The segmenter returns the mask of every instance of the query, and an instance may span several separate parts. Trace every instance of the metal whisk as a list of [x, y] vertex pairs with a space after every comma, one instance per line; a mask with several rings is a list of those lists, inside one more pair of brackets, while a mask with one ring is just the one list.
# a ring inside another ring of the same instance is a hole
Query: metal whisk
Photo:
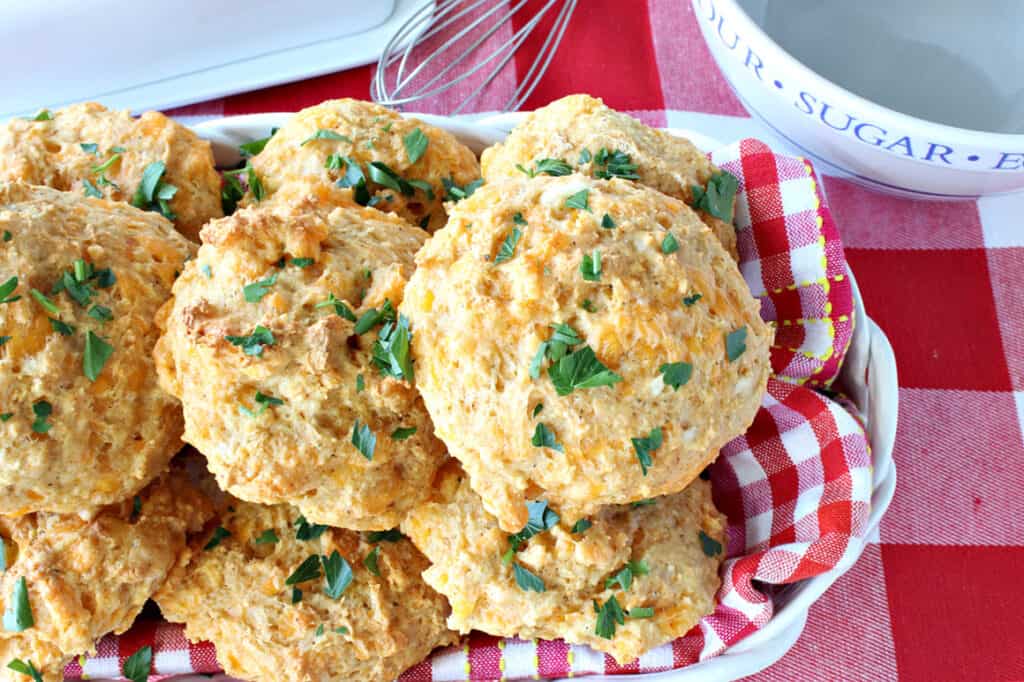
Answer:
[[[530, 67], [504, 106], [502, 111], [518, 110], [540, 82], [561, 42], [570, 19], [577, 5], [577, 0], [441, 0], [427, 2], [400, 28], [384, 49], [371, 87], [371, 96], [376, 102], [389, 106], [399, 107], [439, 95], [478, 73], [483, 73], [482, 79], [458, 104], [450, 113], [457, 114], [482, 93], [506, 66], [530, 35], [537, 29], [545, 15], [554, 10], [554, 21]], [[510, 37], [491, 51], [481, 46], [529, 4], [520, 26]]]

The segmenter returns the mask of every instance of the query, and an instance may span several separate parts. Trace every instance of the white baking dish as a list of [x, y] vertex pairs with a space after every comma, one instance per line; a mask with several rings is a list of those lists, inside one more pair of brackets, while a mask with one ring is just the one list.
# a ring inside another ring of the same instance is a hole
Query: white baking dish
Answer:
[[[873, 491], [868, 536], [873, 535], [893, 496], [896, 478], [892, 452], [896, 429], [898, 398], [895, 358], [886, 336], [866, 314], [856, 283], [851, 274], [856, 306], [856, 328], [837, 387], [850, 397], [859, 409], [866, 423], [873, 455]], [[763, 628], [715, 658], [678, 670], [640, 675], [590, 676], [588, 680], [613, 682], [630, 680], [682, 682], [732, 680], [752, 674], [772, 664], [794, 645], [804, 627], [810, 606], [857, 560], [867, 543], [854, 541], [838, 566], [831, 571], [793, 585], [775, 598], [776, 610], [771, 621]], [[225, 118], [206, 122], [195, 127], [196, 132], [213, 143], [218, 165], [233, 165], [240, 160], [237, 149], [240, 143], [267, 136], [271, 128], [281, 126], [291, 114], [270, 113]], [[452, 133], [476, 152], [504, 138], [522, 114], [507, 114], [475, 122], [421, 114], [409, 114]], [[671, 131], [689, 138], [702, 148], [709, 149], [721, 145], [713, 136], [693, 131]]]

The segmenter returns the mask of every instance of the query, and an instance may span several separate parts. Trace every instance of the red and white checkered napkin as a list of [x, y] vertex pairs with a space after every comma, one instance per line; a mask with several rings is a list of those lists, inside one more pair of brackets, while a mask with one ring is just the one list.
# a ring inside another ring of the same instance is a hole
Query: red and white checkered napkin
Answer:
[[[852, 336], [853, 297], [842, 246], [809, 161], [777, 155], [761, 142], [749, 138], [711, 154], [712, 161], [740, 179], [736, 218], [741, 270], [753, 293], [762, 300], [762, 316], [778, 325], [771, 357], [774, 374], [754, 421], [747, 433], [727, 444], [711, 470], [715, 502], [729, 518], [727, 555], [718, 607], [685, 636], [649, 652], [629, 665], [619, 667], [611, 657], [559, 641], [520, 641], [475, 633], [460, 645], [441, 651], [403, 674], [402, 682], [507, 679], [663, 671], [713, 657], [766, 624], [774, 613], [771, 597], [753, 585], [780, 585], [811, 577], [835, 567], [847, 550], [851, 538], [863, 536], [870, 506], [871, 474], [868, 442], [857, 417], [810, 387], [826, 388], [835, 379]], [[68, 666], [67, 677], [115, 677], [124, 658], [146, 643], [154, 646], [154, 671], [164, 675], [218, 670], [210, 644], [189, 645], [176, 625], [140, 623], [127, 635], [103, 639], [96, 656]]]

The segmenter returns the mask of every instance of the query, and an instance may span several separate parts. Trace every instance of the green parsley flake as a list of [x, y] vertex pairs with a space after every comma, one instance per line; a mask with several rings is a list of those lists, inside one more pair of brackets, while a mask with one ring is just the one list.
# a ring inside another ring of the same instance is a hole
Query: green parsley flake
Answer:
[[590, 313], [594, 313], [597, 309], [595, 304], [589, 299], [584, 299], [581, 303], [581, 307], [586, 311]]
[[47, 400], [40, 400], [33, 404], [33, 412], [36, 417], [31, 427], [34, 432], [42, 434], [46, 433], [51, 429], [53, 425], [47, 421], [48, 417], [52, 414], [52, 406]]
[[612, 576], [606, 579], [605, 584], [605, 589], [612, 589], [617, 583], [624, 592], [629, 590], [635, 576], [643, 576], [649, 574], [649, 568], [645, 560], [635, 561], [629, 560], [625, 566]]
[[734, 201], [738, 186], [738, 179], [726, 171], [722, 171], [712, 176], [705, 189], [696, 185], [692, 186], [694, 208], [703, 210], [715, 217], [728, 223], [732, 223], [734, 216]]
[[247, 284], [243, 288], [243, 296], [246, 301], [252, 303], [258, 303], [268, 293], [270, 288], [276, 283], [277, 277], [277, 273], [273, 273], [270, 277]]
[[356, 448], [367, 460], [372, 462], [376, 443], [376, 436], [366, 424], [361, 424], [357, 418], [353, 427], [351, 442]]
[[590, 162], [592, 158], [591, 152], [585, 147], [580, 153], [578, 160], [578, 164], [582, 165]]
[[2, 241], [4, 242], [8, 242], [12, 240], [12, 233], [8, 230], [4, 230], [2, 234]]
[[391, 434], [392, 440], [401, 441], [409, 438], [417, 432], [417, 427], [397, 427]]
[[663, 442], [662, 428], [658, 427], [651, 430], [649, 436], [642, 438], [632, 438], [631, 440], [642, 469], [643, 475], [646, 476], [649, 468], [652, 464], [651, 453], [660, 448]]
[[174, 220], [176, 216], [170, 209], [168, 202], [174, 197], [178, 190], [174, 185], [164, 182], [163, 177], [166, 171], [166, 166], [163, 161], [156, 161], [149, 164], [144, 170], [140, 183], [132, 197], [131, 201], [132, 205], [145, 210], [157, 211], [170, 220]]
[[702, 297], [702, 293], [694, 293], [694, 294], [686, 296], [682, 299], [683, 304], [688, 307], [692, 306], [698, 302]]
[[253, 540], [253, 544], [257, 545], [264, 544], [275, 544], [279, 542], [279, 538], [274, 529], [266, 529], [258, 536]]
[[200, 270], [204, 276], [208, 279], [212, 279], [212, 270], [209, 264], [203, 264], [200, 268]]
[[0, 284], [0, 304], [11, 303], [20, 300], [21, 296], [10, 296], [17, 289], [19, 281], [16, 276], [10, 278], [2, 284]]
[[54, 120], [51, 113], [48, 109], [41, 109], [31, 120], [34, 122], [38, 122]]
[[204, 545], [203, 550], [210, 550], [220, 545], [222, 540], [232, 535], [227, 529], [222, 526], [217, 526], [208, 542]]
[[631, 619], [637, 619], [650, 618], [654, 616], [654, 607], [635, 607], [626, 612], [627, 617]]
[[293, 258], [290, 260], [290, 264], [301, 269], [301, 268], [305, 268], [315, 263], [315, 259], [311, 258]]
[[337, 600], [352, 582], [353, 574], [350, 564], [335, 550], [328, 556], [321, 556], [326, 584], [323, 592], [330, 598]]
[[649, 506], [653, 506], [657, 504], [657, 500], [651, 498], [647, 498], [631, 503], [632, 508], [636, 509]]
[[739, 358], [746, 350], [747, 327], [743, 326], [727, 334], [725, 340], [727, 359], [732, 362]]
[[400, 315], [397, 321], [392, 320], [384, 325], [372, 347], [372, 359], [383, 375], [413, 383], [414, 375], [410, 350], [410, 343], [412, 336], [409, 326], [409, 319], [404, 315]]
[[251, 410], [243, 405], [239, 405], [239, 411], [244, 415], [253, 418], [260, 416], [266, 411], [268, 407], [275, 406], [279, 406], [284, 404], [284, 400], [257, 391], [255, 395], [254, 400], [260, 407], [255, 410]]
[[114, 347], [90, 330], [86, 334], [83, 359], [83, 371], [87, 378], [94, 382], [98, 377], [107, 361], [113, 353]]
[[514, 224], [522, 226], [526, 226], [528, 223], [523, 217], [521, 212], [517, 212], [513, 215], [512, 220]]
[[384, 531], [372, 531], [367, 534], [367, 541], [371, 543], [376, 543], [384, 541], [391, 542], [398, 542], [404, 538], [404, 536], [397, 528]]
[[584, 346], [569, 353], [551, 365], [547, 370], [559, 396], [567, 395], [577, 388], [594, 388], [604, 386], [610, 386], [623, 380], [621, 376], [611, 370], [598, 360], [593, 350], [588, 346]]
[[469, 197], [480, 187], [484, 184], [483, 178], [475, 180], [461, 187], [456, 184], [453, 178], [442, 178], [442, 184], [445, 190], [445, 200], [450, 201], [457, 202]]
[[141, 497], [138, 495], [133, 496], [132, 511], [129, 518], [133, 521], [137, 519], [141, 513], [142, 503]]
[[236, 336], [228, 335], [223, 338], [231, 344], [242, 348], [243, 352], [247, 355], [261, 357], [265, 346], [271, 346], [275, 344], [275, 340], [273, 334], [265, 327], [261, 325], [257, 325], [251, 334], [244, 336]]
[[56, 318], [48, 318], [54, 331], [64, 336], [69, 336], [73, 335], [75, 331], [75, 327], [67, 324]]
[[101, 175], [111, 168], [114, 163], [118, 162], [121, 158], [121, 152], [114, 152], [107, 160], [100, 164], [91, 166], [90, 171], [93, 174]]
[[616, 223], [608, 213], [605, 213], [602, 218], [601, 223], [601, 227], [605, 229], [613, 229], [616, 227]]
[[363, 373], [359, 373], [356, 378], [356, 392], [361, 393], [365, 388], [365, 381]]
[[103, 198], [103, 194], [89, 179], [83, 179], [83, 187], [85, 196], [95, 198]]
[[674, 253], [680, 248], [677, 240], [671, 232], [668, 232], [661, 243], [661, 250], [666, 255]]
[[316, 554], [312, 554], [301, 563], [285, 581], [286, 585], [291, 586], [319, 578], [321, 576], [320, 569], [320, 556]]
[[616, 624], [621, 625], [625, 625], [624, 612], [614, 596], [611, 596], [605, 604], [599, 606], [597, 602], [594, 602], [597, 613], [597, 618], [595, 630], [595, 634], [606, 639], [613, 639], [616, 629]]
[[240, 155], [244, 158], [252, 157], [257, 155], [262, 152], [266, 145], [277, 131], [277, 128], [272, 128], [270, 136], [239, 145], [239, 149]]
[[301, 588], [293, 587], [291, 594], [291, 603], [294, 604], [298, 603], [302, 601], [303, 594]]
[[96, 304], [94, 304], [87, 312], [88, 316], [100, 321], [103, 322], [109, 321], [113, 319], [113, 315], [110, 308]]
[[543, 403], [538, 403], [534, 408], [532, 412], [532, 417], [536, 417], [537, 416], [542, 412], [544, 407]]
[[574, 208], [587, 211], [591, 211], [589, 204], [589, 189], [583, 189], [567, 197], [564, 205], [568, 208]]
[[350, 144], [354, 143], [351, 139], [345, 135], [336, 132], [332, 130], [322, 129], [318, 129], [317, 131], [300, 143], [300, 147], [315, 140], [325, 140], [342, 141]]
[[378, 564], [378, 559], [380, 551], [380, 546], [375, 546], [366, 556], [363, 561], [364, 565], [371, 574], [378, 577], [381, 575]]
[[550, 428], [543, 423], [537, 423], [531, 442], [535, 447], [546, 447], [556, 450], [560, 452], [564, 452], [564, 448], [561, 444], [556, 442], [556, 435]]
[[24, 662], [20, 659], [16, 658], [10, 661], [6, 666], [10, 669], [32, 678], [33, 682], [44, 682], [42, 675], [29, 660]]
[[692, 364], [685, 362], [663, 363], [659, 368], [659, 372], [663, 373], [663, 380], [664, 384], [669, 386], [676, 390], [687, 384], [692, 375]]
[[514, 257], [516, 247], [523, 233], [517, 228], [513, 228], [513, 230], [508, 234], [500, 247], [497, 255], [494, 260], [494, 264], [497, 265], [509, 261]]
[[599, 249], [594, 249], [592, 254], [584, 254], [579, 268], [583, 278], [586, 281], [600, 281], [602, 272], [601, 261], [601, 255]]
[[80, 147], [83, 152], [96, 156], [99, 152], [97, 143], [80, 143]]
[[512, 564], [516, 584], [524, 591], [532, 591], [542, 593], [546, 591], [546, 586], [541, 578], [514, 561]]
[[403, 143], [406, 151], [408, 162], [412, 164], [416, 163], [423, 155], [428, 147], [429, 139], [418, 126], [408, 134], [403, 137]]
[[[508, 537], [511, 552], [518, 552], [522, 544], [539, 533], [553, 528], [560, 520], [559, 515], [549, 507], [547, 502], [543, 500], [535, 500], [527, 503], [528, 518], [527, 522], [521, 530]], [[510, 561], [512, 555], [507, 555]]]
[[333, 293], [329, 293], [328, 299], [313, 306], [317, 309], [325, 307], [332, 307], [336, 315], [355, 323], [357, 319], [354, 313], [345, 302], [335, 297]]
[[353, 332], [357, 335], [361, 335], [369, 331], [378, 324], [382, 322], [393, 321], [395, 318], [393, 307], [389, 300], [385, 300], [384, 304], [380, 310], [372, 308], [363, 313], [359, 318], [354, 327]]
[[325, 629], [323, 623], [322, 623], [317, 626], [317, 627], [314, 634], [317, 638], [321, 637], [324, 633]]
[[570, 532], [573, 534], [579, 534], [583, 533], [591, 528], [593, 524], [590, 520], [585, 518], [579, 520], [571, 527]]
[[148, 679], [152, 670], [153, 651], [151, 646], [143, 646], [125, 660], [122, 670], [124, 677], [132, 682], [146, 682]]
[[0, 536], [0, 574], [6, 571], [7, 567], [6, 554], [6, 546], [2, 536]]
[[602, 147], [594, 157], [595, 165], [599, 167], [595, 169], [594, 176], [601, 179], [609, 179], [615, 177], [632, 180], [638, 180], [640, 176], [636, 173], [637, 165], [632, 163], [629, 155], [624, 152], [618, 150], [611, 152], [606, 148]]
[[711, 557], [717, 556], [723, 551], [723, 547], [721, 543], [708, 535], [702, 530], [699, 533], [702, 550], [706, 556]]
[[293, 524], [297, 527], [296, 534], [296, 539], [302, 541], [308, 541], [318, 539], [329, 527], [321, 524], [310, 524], [307, 520], [304, 515], [300, 515]]
[[48, 312], [54, 315], [59, 315], [61, 311], [51, 300], [35, 288], [30, 289], [30, 295]]
[[29, 600], [26, 580], [23, 575], [15, 583], [2, 621], [4, 629], [9, 632], [20, 632], [33, 627], [35, 623]]

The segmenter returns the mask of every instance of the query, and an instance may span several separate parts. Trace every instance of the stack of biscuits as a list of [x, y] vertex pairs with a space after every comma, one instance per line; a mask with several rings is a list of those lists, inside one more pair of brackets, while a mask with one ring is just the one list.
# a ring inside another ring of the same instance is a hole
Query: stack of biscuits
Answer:
[[[244, 144], [239, 167], [218, 173], [209, 143], [156, 112], [136, 118], [89, 103], [7, 123], [0, 133], [0, 681], [59, 680], [67, 661], [95, 650], [97, 638], [128, 629], [149, 599], [193, 641], [210, 640], [228, 674], [254, 681], [389, 680], [472, 629], [506, 637], [562, 639], [609, 653], [623, 664], [683, 634], [714, 609], [727, 528], [703, 473], [725, 443], [749, 427], [766, 386], [772, 335], [736, 264], [735, 178], [713, 166], [690, 142], [644, 125], [588, 96], [576, 94], [538, 110], [480, 158], [446, 131], [361, 100], [328, 101], [297, 113], [269, 137]], [[144, 677], [152, 662], [140, 649], [126, 677]]]

